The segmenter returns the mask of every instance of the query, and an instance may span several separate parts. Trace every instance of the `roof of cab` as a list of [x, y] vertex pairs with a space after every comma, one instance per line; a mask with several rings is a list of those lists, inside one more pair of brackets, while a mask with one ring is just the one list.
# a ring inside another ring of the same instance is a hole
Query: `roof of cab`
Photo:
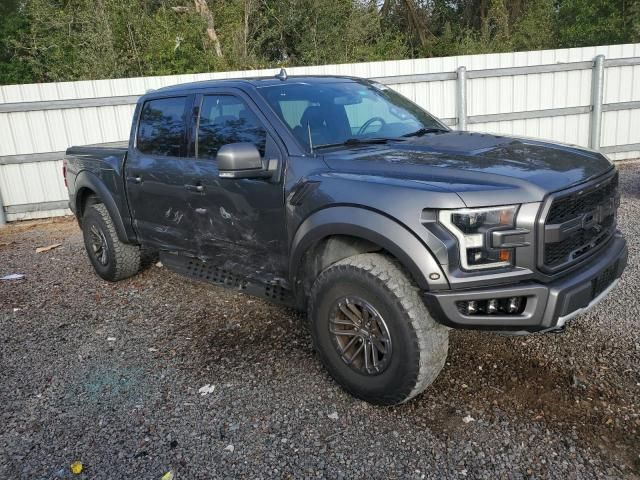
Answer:
[[177, 92], [186, 90], [201, 89], [213, 87], [231, 87], [252, 86], [256, 88], [278, 85], [282, 85], [288, 83], [314, 83], [318, 84], [323, 83], [348, 82], [361, 82], [366, 80], [357, 77], [337, 76], [288, 76], [286, 80], [281, 80], [272, 76], [273, 77], [252, 77], [229, 79], [206, 80], [202, 81], [186, 83], [164, 87], [154, 90], [148, 92], [148, 94], [161, 93]]

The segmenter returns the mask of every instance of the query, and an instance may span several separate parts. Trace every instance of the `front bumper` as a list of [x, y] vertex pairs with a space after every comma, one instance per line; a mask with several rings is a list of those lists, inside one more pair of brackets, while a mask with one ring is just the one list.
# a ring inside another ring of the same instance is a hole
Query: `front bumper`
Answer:
[[[615, 287], [627, 264], [628, 252], [626, 242], [620, 234], [616, 233], [607, 246], [596, 256], [591, 258], [584, 267], [564, 277], [546, 284], [535, 282], [527, 282], [482, 289], [473, 289], [451, 292], [423, 292], [423, 298], [432, 316], [439, 322], [454, 328], [479, 329], [528, 333], [557, 329], [563, 327], [567, 321], [593, 307]], [[511, 315], [504, 314], [492, 315], [484, 314], [466, 315], [459, 310], [457, 303], [473, 300], [477, 301], [511, 297], [526, 297], [526, 305], [522, 313]]]

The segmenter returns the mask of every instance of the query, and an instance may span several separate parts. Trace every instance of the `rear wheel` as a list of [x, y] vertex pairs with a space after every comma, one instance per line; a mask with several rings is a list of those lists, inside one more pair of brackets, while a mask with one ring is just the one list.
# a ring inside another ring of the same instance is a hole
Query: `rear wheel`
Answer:
[[115, 226], [104, 204], [93, 204], [86, 208], [82, 223], [85, 247], [90, 260], [97, 274], [102, 278], [109, 281], [118, 281], [129, 277], [137, 273], [140, 267], [140, 247], [122, 242], [117, 235]]
[[448, 329], [433, 320], [419, 295], [418, 289], [397, 262], [382, 254], [361, 254], [343, 260], [329, 267], [319, 275], [312, 289], [309, 311], [313, 341], [321, 360], [334, 379], [353, 395], [371, 403], [389, 405], [405, 402], [420, 393], [433, 382], [444, 365], [448, 348]]

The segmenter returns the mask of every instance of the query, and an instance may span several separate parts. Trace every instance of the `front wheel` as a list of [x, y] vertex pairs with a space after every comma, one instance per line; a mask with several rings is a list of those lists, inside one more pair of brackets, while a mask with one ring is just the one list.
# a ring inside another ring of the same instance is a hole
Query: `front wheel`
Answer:
[[390, 405], [404, 402], [419, 394], [434, 381], [444, 365], [448, 349], [448, 329], [433, 320], [420, 297], [418, 289], [397, 262], [382, 254], [362, 254], [345, 259], [330, 266], [319, 275], [312, 288], [309, 309], [313, 342], [322, 362], [335, 380], [354, 396], [375, 404]]
[[115, 226], [107, 209], [104, 204], [93, 204], [88, 206], [83, 217], [82, 226], [85, 247], [90, 260], [97, 274], [102, 278], [109, 281], [118, 281], [129, 277], [137, 273], [140, 267], [140, 246], [123, 243], [117, 235]]

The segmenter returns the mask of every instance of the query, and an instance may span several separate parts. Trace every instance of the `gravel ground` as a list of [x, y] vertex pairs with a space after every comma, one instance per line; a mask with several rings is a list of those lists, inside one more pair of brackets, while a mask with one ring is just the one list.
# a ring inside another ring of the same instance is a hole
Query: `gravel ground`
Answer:
[[[378, 408], [354, 399], [337, 387], [319, 365], [298, 313], [233, 292], [187, 280], [154, 265], [130, 280], [111, 285], [95, 276], [86, 257], [78, 227], [71, 219], [15, 224], [0, 230], [0, 274], [23, 273], [26, 279], [0, 283], [0, 478], [158, 479], [171, 470], [177, 479], [220, 478], [353, 478], [640, 478], [640, 301], [640, 164], [621, 166], [623, 194], [620, 223], [630, 245], [630, 264], [618, 288], [598, 307], [578, 320], [563, 334], [510, 338], [487, 333], [452, 331], [448, 363], [436, 382], [419, 398], [397, 408]], [[68, 469], [73, 461], [82, 461], [85, 470], [75, 477]], [[34, 248], [62, 242], [61, 248], [37, 254]], [[216, 389], [202, 396], [199, 389], [209, 383]]]

